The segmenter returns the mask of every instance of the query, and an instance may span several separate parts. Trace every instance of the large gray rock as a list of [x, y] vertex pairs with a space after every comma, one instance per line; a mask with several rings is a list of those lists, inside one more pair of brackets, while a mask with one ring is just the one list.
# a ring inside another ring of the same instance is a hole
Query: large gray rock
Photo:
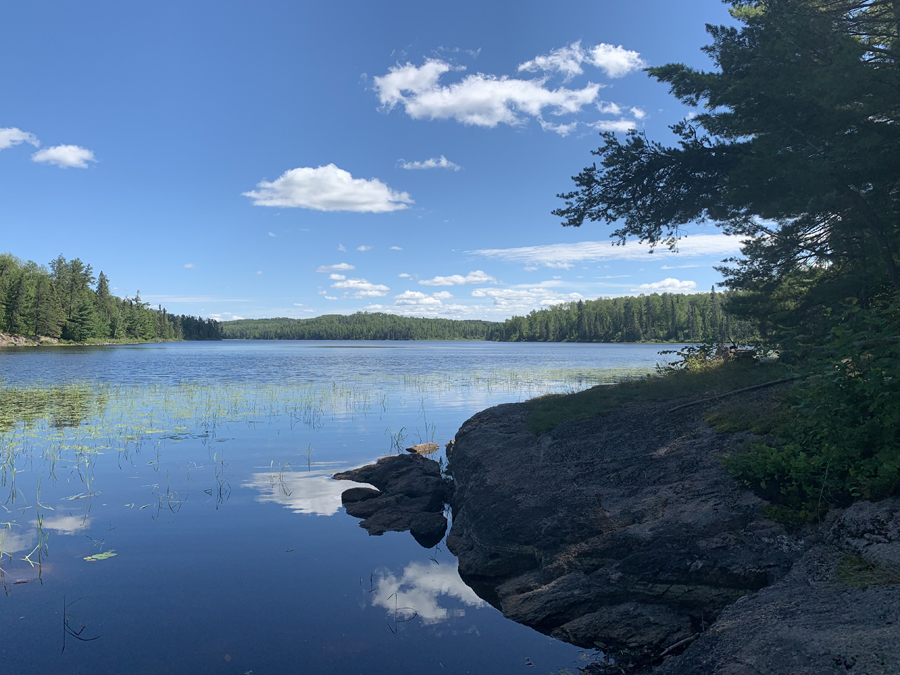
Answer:
[[663, 653], [679, 653], [730, 604], [782, 578], [803, 551], [801, 542], [761, 515], [762, 501], [736, 484], [725, 472], [719, 460], [728, 438], [706, 427], [699, 407], [668, 414], [672, 403], [625, 408], [605, 417], [564, 424], [538, 437], [527, 426], [528, 404], [506, 404], [479, 413], [462, 425], [449, 452], [449, 464], [456, 487], [451, 501], [454, 518], [447, 545], [458, 557], [462, 579], [510, 618], [584, 647], [603, 644], [610, 653], [624, 654], [635, 667], [657, 661]]

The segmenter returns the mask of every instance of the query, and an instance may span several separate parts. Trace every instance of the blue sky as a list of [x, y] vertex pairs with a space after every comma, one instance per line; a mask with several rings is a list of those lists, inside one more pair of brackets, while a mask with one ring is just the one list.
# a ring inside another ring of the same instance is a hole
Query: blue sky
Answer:
[[730, 22], [720, 0], [449, 3], [397, 2], [62, 2], [0, 3], [0, 60], [4, 65], [0, 114], [0, 250], [44, 264], [59, 255], [78, 257], [106, 273], [119, 295], [135, 295], [175, 312], [220, 318], [303, 317], [368, 310], [419, 316], [502, 319], [556, 302], [659, 291], [706, 291], [721, 277], [711, 267], [739, 246], [710, 226], [692, 225], [677, 255], [638, 246], [612, 247], [605, 224], [564, 229], [550, 212], [562, 204], [555, 194], [572, 189], [571, 177], [591, 162], [600, 130], [644, 129], [653, 139], [670, 140], [669, 126], [690, 112], [640, 69], [673, 61], [711, 67], [700, 48], [709, 42], [703, 24]]

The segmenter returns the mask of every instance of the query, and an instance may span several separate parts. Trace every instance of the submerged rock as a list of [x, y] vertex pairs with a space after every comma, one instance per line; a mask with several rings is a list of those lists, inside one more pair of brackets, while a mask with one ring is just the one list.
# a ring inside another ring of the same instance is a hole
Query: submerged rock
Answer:
[[443, 514], [444, 506], [449, 497], [450, 487], [442, 477], [438, 463], [417, 454], [384, 456], [374, 464], [333, 475], [335, 479], [367, 483], [377, 488], [351, 488], [342, 493], [342, 502], [348, 514], [362, 519], [360, 525], [372, 535], [381, 535], [389, 531], [409, 531], [419, 544], [430, 549], [442, 540], [447, 528], [447, 521]]

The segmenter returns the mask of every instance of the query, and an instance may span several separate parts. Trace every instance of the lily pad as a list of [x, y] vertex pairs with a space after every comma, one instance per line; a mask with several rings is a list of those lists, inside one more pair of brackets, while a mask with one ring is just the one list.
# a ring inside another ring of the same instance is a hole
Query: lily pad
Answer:
[[114, 557], [117, 555], [112, 548], [110, 550], [100, 553], [85, 557], [84, 556], [84, 560], [89, 561], [96, 561], [105, 560], [109, 558]]

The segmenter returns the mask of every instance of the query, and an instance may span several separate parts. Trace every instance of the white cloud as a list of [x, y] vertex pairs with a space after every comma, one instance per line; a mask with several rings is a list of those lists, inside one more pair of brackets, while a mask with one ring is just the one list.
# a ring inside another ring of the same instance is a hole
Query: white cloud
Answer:
[[403, 278], [410, 278], [413, 276], [407, 273], [400, 273], [398, 276], [398, 277]]
[[28, 143], [36, 147], [40, 147], [40, 142], [36, 136], [32, 134], [13, 127], [14, 128], [0, 128], [0, 150], [1, 150], [23, 143]]
[[578, 125], [577, 121], [567, 124], [555, 124], [546, 121], [542, 118], [538, 118], [539, 123], [543, 131], [553, 131], [564, 137], [576, 129]]
[[342, 252], [347, 252], [347, 250], [345, 246], [339, 243], [338, 250]]
[[53, 164], [63, 168], [88, 168], [88, 162], [97, 162], [92, 151], [75, 145], [60, 145], [46, 148], [38, 151], [31, 156], [34, 162]]
[[526, 80], [489, 75], [481, 73], [467, 75], [460, 81], [446, 85], [440, 84], [440, 77], [453, 70], [464, 70], [438, 60], [428, 60], [421, 68], [408, 63], [390, 68], [386, 75], [374, 78], [376, 92], [380, 102], [387, 111], [400, 104], [412, 119], [453, 119], [464, 124], [494, 128], [499, 124], [522, 125], [526, 117], [540, 118], [545, 109], [557, 115], [575, 113], [596, 100], [601, 85], [589, 83], [582, 89], [546, 88], [543, 80]]
[[354, 270], [356, 266], [346, 263], [341, 263], [328, 266], [320, 266], [317, 270], [318, 273], [329, 273], [333, 271], [347, 271]]
[[293, 303], [293, 305], [298, 307], [302, 307], [306, 306], [305, 304], [301, 303]]
[[372, 249], [372, 246], [366, 245], [360, 245], [362, 246], [358, 246], [356, 250], [359, 251], [367, 251]]
[[417, 161], [407, 162], [403, 160], [398, 160], [400, 168], [408, 170], [420, 170], [440, 168], [451, 169], [454, 171], [458, 171], [463, 167], [449, 160], [443, 154], [438, 158], [432, 158], [422, 161]]
[[445, 291], [440, 291], [433, 294], [432, 293], [432, 297], [442, 300], [447, 299], [453, 297], [452, 293]]
[[432, 286], [447, 286], [468, 284], [491, 283], [497, 283], [497, 280], [493, 277], [480, 270], [469, 272], [466, 276], [459, 275], [439, 276], [429, 280], [420, 280], [418, 284]]
[[212, 313], [207, 316], [218, 321], [242, 320], [243, 317], [233, 314], [229, 312], [223, 312], [219, 313]]
[[589, 125], [599, 131], [608, 131], [624, 133], [636, 128], [637, 124], [634, 120], [630, 120], [623, 118], [616, 120], [600, 120]]
[[333, 273], [328, 276], [332, 280], [345, 280], [346, 276], [341, 274], [335, 273]]
[[192, 263], [188, 263], [183, 265], [184, 268], [192, 269], [196, 268], [196, 265]]
[[546, 306], [571, 301], [576, 301], [584, 297], [580, 293], [574, 293], [562, 294], [550, 289], [545, 285], [537, 285], [512, 288], [495, 288], [477, 289], [472, 291], [472, 297], [479, 298], [488, 298], [492, 300], [494, 305], [504, 308], [515, 314], [524, 313], [538, 306]]
[[619, 116], [623, 114], [623, 109], [619, 105], [612, 102], [601, 101], [597, 106], [597, 108], [601, 113]]
[[647, 113], [642, 109], [635, 107], [631, 107], [630, 110], [631, 114], [638, 120], [642, 120], [646, 117]]
[[539, 56], [518, 66], [518, 70], [531, 72], [540, 71], [562, 73], [567, 81], [583, 73], [582, 64], [586, 63], [602, 69], [609, 78], [620, 78], [647, 65], [637, 52], [625, 49], [621, 45], [617, 46], [602, 43], [584, 50], [579, 40], [567, 46], [553, 50], [548, 54]]
[[402, 251], [404, 249], [398, 246], [392, 246], [391, 245], [390, 250]]
[[624, 49], [621, 45], [617, 46], [602, 43], [590, 48], [586, 61], [601, 69], [611, 78], [619, 78], [639, 69], [646, 67], [646, 62], [640, 56], [638, 52]]
[[250, 197], [255, 205], [277, 207], [296, 207], [322, 211], [346, 211], [364, 213], [383, 213], [405, 209], [414, 202], [408, 193], [391, 190], [386, 184], [376, 179], [356, 179], [348, 172], [332, 164], [315, 168], [301, 167], [289, 170], [274, 181], [261, 181], [256, 186], [260, 189], [242, 193], [243, 196]]
[[357, 279], [351, 278], [332, 284], [332, 288], [352, 291], [353, 298], [378, 297], [385, 296], [390, 289], [387, 285], [375, 284], [361, 278]]
[[694, 264], [690, 264], [686, 265], [673, 265], [675, 266], [665, 265], [661, 266], [661, 270], [681, 269], [686, 268], [693, 268], [700, 267], [700, 265]]
[[[487, 249], [468, 251], [471, 255], [534, 266], [568, 269], [577, 263], [595, 262], [605, 260], [618, 259], [647, 261], [650, 249], [649, 245], [631, 241], [623, 246], [614, 245], [610, 242], [588, 241], [584, 242], [501, 249]], [[683, 258], [711, 255], [731, 255], [739, 252], [741, 244], [740, 238], [719, 234], [690, 236], [680, 240], [677, 254], [663, 247], [656, 249], [652, 255], [672, 260], [671, 255]]]
[[697, 285], [695, 281], [683, 281], [673, 278], [667, 278], [662, 281], [642, 284], [630, 289], [635, 292], [650, 293], [688, 293], [694, 291]]
[[276, 235], [272, 232], [271, 231], [267, 233], [269, 237], [276, 237]]
[[256, 273], [257, 275], [261, 275], [264, 273], [261, 271], [257, 271]]
[[407, 291], [399, 295], [395, 296], [395, 304], [399, 306], [407, 305], [411, 305], [419, 307], [431, 305], [442, 305], [442, 299], [421, 292], [413, 291]]

